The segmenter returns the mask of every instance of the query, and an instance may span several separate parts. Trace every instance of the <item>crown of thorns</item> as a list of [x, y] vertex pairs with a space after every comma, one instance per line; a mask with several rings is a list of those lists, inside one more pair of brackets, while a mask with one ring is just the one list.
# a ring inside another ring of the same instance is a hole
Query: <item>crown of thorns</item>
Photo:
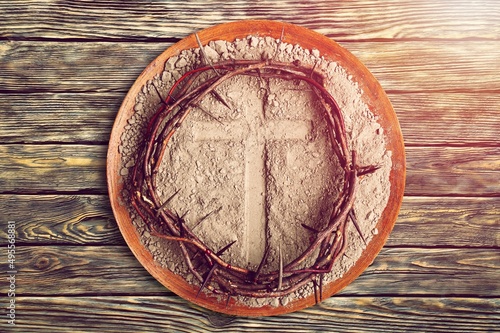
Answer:
[[[225, 295], [228, 303], [232, 296], [265, 297], [282, 297], [310, 283], [313, 285], [316, 302], [322, 300], [322, 275], [331, 271], [334, 264], [344, 253], [348, 243], [347, 226], [350, 220], [363, 240], [365, 240], [360, 230], [354, 214], [353, 205], [358, 177], [375, 171], [377, 166], [359, 167], [356, 162], [356, 151], [348, 149], [346, 133], [342, 114], [336, 101], [325, 87], [325, 76], [313, 68], [304, 67], [298, 62], [286, 63], [269, 60], [231, 60], [201, 66], [187, 72], [175, 82], [149, 122], [143, 147], [139, 150], [132, 174], [131, 204], [149, 229], [152, 236], [158, 237], [176, 242], [190, 271], [200, 285], [197, 296], [205, 289], [217, 294]], [[318, 230], [303, 223], [305, 230], [311, 234], [309, 246], [297, 257], [284, 265], [279, 248], [279, 267], [276, 271], [263, 272], [270, 250], [268, 245], [256, 270], [231, 265], [222, 258], [222, 254], [233, 245], [235, 241], [216, 249], [208, 247], [193, 231], [187, 224], [183, 217], [178, 215], [169, 204], [173, 196], [163, 201], [157, 191], [157, 182], [160, 165], [168, 148], [169, 141], [194, 108], [200, 108], [200, 103], [207, 95], [212, 94], [222, 103], [227, 104], [215, 90], [220, 84], [238, 75], [254, 76], [263, 79], [270, 78], [303, 81], [309, 85], [322, 106], [332, 148], [343, 170], [343, 187], [337, 200], [332, 199], [333, 209], [327, 223]], [[198, 80], [200, 73], [214, 71], [213, 75], [204, 81]], [[304, 267], [306, 263], [313, 263], [308, 267]]]

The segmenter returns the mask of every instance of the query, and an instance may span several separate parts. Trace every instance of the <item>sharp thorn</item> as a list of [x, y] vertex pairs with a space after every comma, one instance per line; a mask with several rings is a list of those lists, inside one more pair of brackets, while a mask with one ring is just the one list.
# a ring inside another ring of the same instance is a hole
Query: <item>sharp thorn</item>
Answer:
[[376, 166], [370, 165], [372, 166], [358, 167], [358, 171], [357, 174], [358, 176], [362, 176], [368, 174], [370, 174], [374, 172], [380, 168], [380, 166]]
[[315, 300], [315, 304], [318, 304], [319, 303], [318, 298], [318, 288], [316, 280], [314, 278], [312, 279], [314, 292]]
[[184, 218], [189, 211], [188, 209], [181, 217], [176, 211], [175, 214], [177, 218], [178, 219], [176, 219], [179, 226], [180, 235], [183, 236], [184, 236], [185, 232], [184, 223]]
[[211, 67], [218, 77], [220, 74], [211, 63], [208, 59], [204, 51], [203, 46], [199, 37], [197, 33], [194, 33], [196, 40], [203, 58], [204, 58], [205, 63]]
[[353, 222], [354, 225], [358, 233], [363, 241], [366, 246], [367, 244], [367, 243], [364, 236], [363, 235], [359, 226], [357, 222], [357, 219], [353, 210], [352, 208], [349, 212], [349, 216]]
[[219, 212], [222, 208], [223, 207], [219, 207], [219, 208], [210, 212], [201, 218], [200, 221], [191, 229], [193, 230], [197, 227], [205, 220], [214, 213]]
[[222, 248], [218, 251], [216, 253], [217, 256], [220, 256], [221, 255], [227, 250], [235, 243], [236, 243], [236, 240], [233, 241]]
[[184, 218], [190, 211], [191, 210], [187, 210], [180, 218], [182, 220], [184, 220]]
[[178, 190], [173, 193], [175, 194], [173, 194], [158, 208], [155, 216], [156, 216], [157, 219], [161, 213], [165, 208], [168, 203], [180, 192], [180, 189], [178, 189]]
[[303, 223], [301, 223], [301, 226], [308, 230], [312, 232], [319, 233], [319, 231], [314, 228], [311, 227]]
[[209, 281], [214, 271], [217, 266], [217, 264], [214, 264], [208, 273], [201, 286], [197, 293], [195, 298], [199, 298], [198, 297], [201, 292], [205, 287]]
[[310, 73], [310, 78], [312, 78], [316, 67], [318, 63], [317, 61], [316, 61], [313, 66]]
[[199, 38], [198, 34], [196, 33], [194, 33], [197, 43], [200, 49], [201, 54], [202, 52], [202, 56], [203, 56], [205, 61], [207, 60], [205, 56], [204, 49], [203, 51], [203, 46], [200, 39]]
[[232, 111], [231, 107], [229, 105], [224, 99], [216, 90], [212, 90], [211, 92], [214, 97], [221, 103], [230, 110]]
[[[278, 41], [278, 45], [282, 45], [280, 44], [283, 43], [284, 35], [284, 25], [283, 23], [280, 37]], [[279, 48], [276, 48], [275, 52], [275, 56], [277, 55]]]
[[158, 89], [156, 86], [157, 85], [152, 84], [153, 87], [160, 99], [160, 103], [166, 105], [167, 103], [165, 102]]
[[279, 244], [279, 269], [278, 286], [278, 290], [281, 290], [282, 286], [283, 278], [283, 259], [282, 255], [281, 242]]
[[267, 243], [264, 254], [260, 262], [253, 280], [256, 282], [261, 272], [261, 271], [265, 264], [267, 260], [268, 256], [270, 252], [270, 247]]
[[166, 203], [170, 202], [180, 191], [180, 189], [176, 190], [165, 202]]

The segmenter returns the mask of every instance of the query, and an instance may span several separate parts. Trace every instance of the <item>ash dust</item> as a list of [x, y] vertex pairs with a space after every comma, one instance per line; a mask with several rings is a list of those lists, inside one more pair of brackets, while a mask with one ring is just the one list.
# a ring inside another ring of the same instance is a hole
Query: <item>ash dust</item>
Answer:
[[[209, 247], [216, 251], [232, 241], [237, 241], [222, 257], [233, 265], [256, 269], [267, 245], [271, 248], [265, 271], [272, 271], [278, 268], [278, 247], [282, 247], [284, 265], [294, 259], [308, 247], [311, 234], [302, 224], [318, 229], [325, 225], [342, 187], [343, 172], [329, 142], [326, 124], [321, 109], [307, 84], [284, 80], [237, 76], [225, 82], [216, 89], [228, 107], [211, 94], [203, 100], [199, 109], [194, 109], [173, 137], [168, 152], [161, 164], [158, 186], [162, 201], [179, 191], [169, 204], [169, 208], [185, 216], [186, 222]], [[213, 41], [204, 47], [204, 52], [212, 63], [229, 59], [255, 59], [270, 58], [286, 62], [300, 61], [303, 66], [315, 67], [326, 75], [328, 89], [338, 103], [344, 116], [350, 148], [357, 150], [360, 165], [379, 165], [381, 169], [360, 179], [355, 199], [354, 208], [361, 230], [367, 242], [378, 232], [376, 225], [388, 201], [390, 188], [391, 152], [386, 150], [383, 129], [362, 99], [362, 92], [355, 81], [336, 63], [325, 60], [317, 50], [309, 50], [268, 37], [249, 36], [232, 42]], [[153, 85], [165, 96], [172, 84], [185, 72], [204, 63], [198, 48], [184, 51], [166, 61], [164, 72], [147, 83], [137, 97], [133, 115], [129, 120], [121, 139], [119, 150], [122, 157], [122, 167], [119, 171], [126, 184], [134, 164], [139, 146], [143, 140], [146, 125], [159, 106], [159, 97]], [[133, 209], [129, 207], [133, 222], [141, 236], [141, 241], [152, 254], [155, 260], [190, 283], [199, 284], [189, 272], [176, 243], [151, 236]], [[347, 254], [336, 262], [331, 273], [323, 275], [324, 285], [341, 277], [356, 263], [365, 248], [364, 243], [350, 222]], [[273, 306], [285, 306], [295, 299], [310, 296], [313, 291], [312, 286], [306, 286], [283, 298], [259, 298], [239, 297], [238, 301], [250, 307]], [[128, 194], [125, 188], [123, 196], [127, 201]]]

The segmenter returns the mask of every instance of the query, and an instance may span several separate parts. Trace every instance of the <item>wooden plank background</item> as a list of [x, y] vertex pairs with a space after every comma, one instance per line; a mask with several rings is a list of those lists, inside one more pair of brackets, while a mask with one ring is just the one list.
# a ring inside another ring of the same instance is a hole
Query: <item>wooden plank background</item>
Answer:
[[[471, 2], [459, 0], [305, 1], [286, 0], [240, 1], [116, 1], [27, 0], [0, 2], [0, 245], [6, 249], [7, 221], [16, 221], [17, 252], [16, 257], [16, 327], [8, 326], [6, 317], [1, 318], [1, 332], [197, 332], [214, 331], [255, 332], [494, 332], [500, 327], [500, 48], [500, 2], [493, 0]], [[339, 294], [311, 308], [281, 316], [265, 318], [240, 318], [216, 314], [184, 301], [156, 282], [137, 262], [122, 239], [109, 205], [105, 180], [106, 147], [114, 118], [125, 94], [141, 71], [163, 50], [185, 36], [212, 25], [242, 19], [273, 19], [298, 24], [329, 36], [351, 51], [371, 70], [388, 93], [401, 124], [407, 152], [407, 175], [405, 196], [399, 218], [386, 246], [366, 272]], [[1, 307], [7, 307], [6, 291], [2, 288]]]

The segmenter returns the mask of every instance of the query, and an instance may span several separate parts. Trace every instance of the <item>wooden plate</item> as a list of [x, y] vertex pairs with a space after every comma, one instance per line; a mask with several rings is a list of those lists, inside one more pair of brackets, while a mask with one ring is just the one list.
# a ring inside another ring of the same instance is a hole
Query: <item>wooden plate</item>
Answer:
[[[403, 198], [405, 179], [405, 157], [403, 139], [397, 118], [389, 100], [379, 83], [364, 65], [349, 52], [329, 38], [308, 29], [291, 24], [273, 21], [239, 21], [216, 26], [197, 32], [203, 45], [212, 40], [225, 40], [231, 42], [238, 38], [244, 38], [249, 35], [268, 36], [278, 39], [283, 35], [286, 42], [292, 44], [299, 44], [305, 49], [318, 49], [327, 60], [335, 61], [347, 71], [359, 85], [363, 92], [364, 101], [374, 115], [378, 116], [378, 120], [386, 135], [386, 149], [392, 151], [392, 169], [390, 173], [390, 181], [391, 185], [389, 201], [377, 225], [379, 233], [375, 235], [358, 261], [342, 278], [325, 286], [323, 290], [323, 298], [329, 297], [338, 292], [354, 280], [370, 265], [385, 243], [395, 223]], [[163, 71], [166, 60], [183, 50], [198, 47], [195, 35], [190, 35], [169, 48], [148, 65], [133, 85], [124, 100], [118, 113], [112, 130], [107, 158], [107, 174], [109, 194], [113, 211], [121, 232], [131, 250], [142, 265], [163, 285], [183, 298], [206, 308], [228, 314], [246, 316], [264, 316], [281, 314], [298, 310], [315, 304], [314, 294], [306, 298], [292, 301], [285, 307], [264, 306], [259, 308], [249, 307], [232, 302], [227, 307], [224, 299], [220, 302], [201, 293], [199, 297], [195, 298], [199, 287], [190, 285], [182, 278], [174, 274], [153, 260], [151, 253], [141, 243], [140, 236], [132, 222], [127, 207], [123, 205], [122, 191], [124, 184], [119, 172], [121, 168], [121, 156], [118, 150], [120, 139], [128, 120], [134, 112], [135, 98], [147, 81]]]

